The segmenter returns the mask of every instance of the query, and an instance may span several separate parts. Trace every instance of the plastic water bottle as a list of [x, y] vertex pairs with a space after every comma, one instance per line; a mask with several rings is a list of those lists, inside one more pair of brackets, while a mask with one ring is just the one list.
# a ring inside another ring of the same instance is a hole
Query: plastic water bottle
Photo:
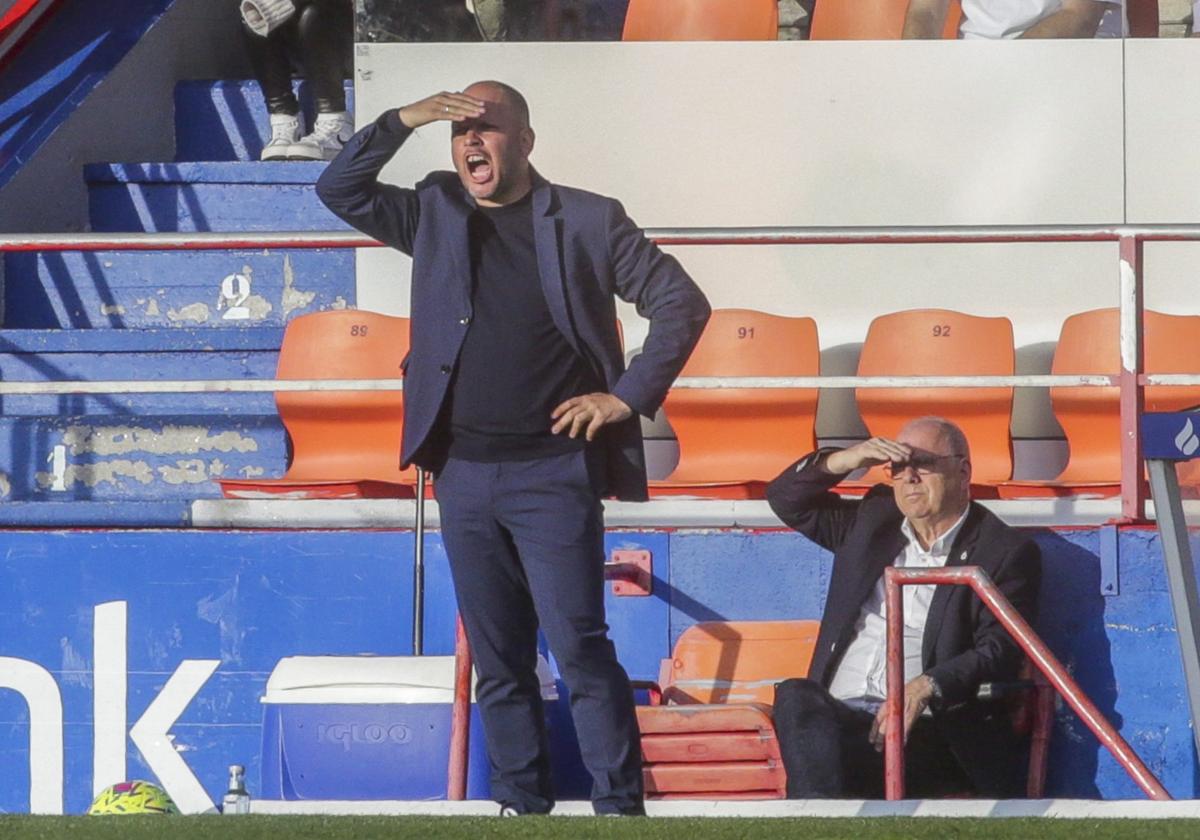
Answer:
[[250, 814], [250, 797], [245, 787], [245, 769], [243, 765], [234, 764], [229, 767], [229, 782], [228, 789], [224, 796], [222, 811], [223, 815]]

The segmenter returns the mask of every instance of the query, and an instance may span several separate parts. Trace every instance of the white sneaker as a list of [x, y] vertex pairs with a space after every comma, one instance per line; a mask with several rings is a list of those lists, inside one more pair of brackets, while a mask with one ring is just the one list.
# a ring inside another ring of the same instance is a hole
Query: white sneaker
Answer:
[[311, 133], [291, 144], [287, 154], [290, 160], [333, 160], [353, 134], [353, 127], [349, 115], [345, 112], [318, 114]]
[[298, 115], [270, 114], [270, 124], [272, 135], [269, 141], [262, 150], [261, 160], [265, 161], [280, 160], [286, 160], [293, 144], [300, 140], [300, 120]]

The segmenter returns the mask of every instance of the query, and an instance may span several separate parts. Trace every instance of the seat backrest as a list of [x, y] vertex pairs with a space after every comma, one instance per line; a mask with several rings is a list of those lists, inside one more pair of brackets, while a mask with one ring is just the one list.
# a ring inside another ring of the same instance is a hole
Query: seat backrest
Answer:
[[786, 621], [712, 621], [699, 623], [686, 629], [675, 645], [672, 657], [662, 677], [665, 703], [774, 703], [774, 685], [784, 679], [807, 676], [819, 628], [817, 620], [790, 620]]
[[[1069, 448], [1069, 462], [1058, 480], [1064, 482], [1114, 482], [1120, 479], [1121, 463], [1119, 389], [1115, 387], [1056, 388], [1049, 389], [1055, 415], [1066, 435]], [[1119, 310], [1112, 308], [1089, 311], [1070, 316], [1063, 324], [1052, 364], [1052, 373], [1059, 375], [1084, 374], [1118, 374], [1120, 369], [1119, 329]], [[1144, 312], [1143, 331], [1144, 367], [1147, 373], [1200, 373], [1200, 348], [1196, 344], [1196, 336], [1200, 334], [1200, 315], [1169, 315], [1148, 310]], [[1200, 404], [1200, 386], [1152, 386], [1145, 389], [1145, 411], [1176, 411]]]
[[[895, 40], [901, 38], [909, 0], [817, 0], [814, 8], [810, 30], [810, 40]], [[951, 0], [942, 37], [946, 39], [956, 39], [962, 14], [959, 0]]]
[[[323, 392], [277, 392], [277, 409], [291, 440], [293, 457], [285, 478], [300, 480], [370, 480], [390, 482], [408, 481], [415, 477], [415, 470], [401, 471], [398, 465], [403, 418], [403, 391], [331, 391]], [[301, 315], [291, 320], [286, 328], [277, 367], [278, 379], [400, 379], [402, 362], [409, 349], [409, 319], [356, 310], [334, 310]]]
[[[1013, 375], [1016, 366], [1012, 326], [1008, 318], [974, 316], [943, 309], [921, 309], [888, 314], [872, 320], [862, 349], [858, 367], [859, 376], [949, 375]], [[1012, 473], [1011, 434], [1013, 388], [946, 388], [892, 389], [860, 388], [855, 390], [859, 412], [871, 435], [895, 437], [907, 421], [922, 415], [940, 415], [960, 425], [970, 444], [974, 483], [987, 484], [1008, 480]], [[885, 481], [882, 471], [877, 468], [868, 474], [868, 480]]]
[[630, 0], [624, 24], [623, 41], [776, 40], [778, 36], [778, 11], [777, 0]]
[[[766, 481], [774, 478], [803, 449], [813, 444], [818, 389], [757, 389], [733, 388], [729, 389], [671, 389], [663, 406], [680, 445], [680, 461], [669, 479], [676, 481]], [[816, 323], [812, 318], [777, 316], [751, 310], [727, 309], [714, 312], [681, 376], [819, 376], [819, 347]]]

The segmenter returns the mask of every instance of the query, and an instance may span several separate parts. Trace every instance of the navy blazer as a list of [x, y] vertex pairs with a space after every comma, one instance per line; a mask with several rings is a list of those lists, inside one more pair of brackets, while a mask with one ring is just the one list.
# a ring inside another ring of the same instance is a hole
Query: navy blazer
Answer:
[[[532, 197], [535, 242], [541, 283], [552, 318], [571, 346], [591, 365], [609, 391], [634, 409], [635, 415], [600, 432], [607, 454], [607, 492], [623, 500], [645, 500], [648, 495], [639, 415], [652, 418], [695, 345], [711, 312], [705, 297], [675, 259], [646, 239], [615, 199], [549, 183], [535, 172]], [[476, 204], [454, 172], [433, 172], [411, 190], [378, 182], [379, 173], [411, 133], [392, 109], [355, 135], [317, 181], [317, 194], [330, 210], [357, 229], [413, 257], [411, 309], [411, 349], [406, 364], [402, 464], [415, 463], [436, 471], [441, 466], [426, 448], [446, 395], [472, 314], [468, 219]], [[626, 369], [618, 331], [614, 294], [634, 304], [651, 325], [641, 352]]]
[[[931, 602], [922, 642], [922, 669], [936, 680], [944, 696], [933, 706], [934, 718], [954, 753], [981, 793], [1009, 796], [1021, 795], [1020, 747], [1003, 712], [996, 704], [976, 702], [980, 684], [1015, 680], [1023, 655], [1001, 624], [967, 586], [938, 586]], [[903, 518], [889, 486], [877, 485], [860, 500], [843, 498], [830, 491], [844, 476], [825, 473], [813, 453], [784, 470], [767, 488], [768, 503], [784, 523], [834, 553], [830, 583], [809, 677], [827, 688], [854, 634], [859, 614], [886, 567], [891, 565], [906, 543], [901, 528]], [[974, 565], [982, 568], [1028, 622], [1034, 621], [1041, 571], [1040, 552], [1036, 544], [974, 501], [951, 548], [947, 566]]]

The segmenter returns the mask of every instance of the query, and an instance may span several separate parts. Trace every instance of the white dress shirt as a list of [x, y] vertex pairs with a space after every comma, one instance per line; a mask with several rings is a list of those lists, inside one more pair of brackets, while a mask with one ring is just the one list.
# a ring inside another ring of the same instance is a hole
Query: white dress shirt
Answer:
[[[1061, 0], [962, 0], [963, 21], [960, 27], [961, 36], [965, 39], [1009, 39], [1016, 38], [1044, 18], [1058, 11], [1061, 7]], [[1098, 37], [1121, 37], [1124, 33], [1124, 0], [1093, 0], [1106, 3], [1109, 7], [1099, 27]]]
[[[855, 626], [855, 635], [847, 647], [830, 684], [830, 695], [855, 707], [874, 712], [886, 698], [886, 606], [884, 580], [881, 575], [871, 595], [862, 608]], [[936, 587], [932, 585], [911, 585], [902, 587], [904, 628], [904, 680], [906, 684], [922, 673], [922, 643], [930, 606]], [[954, 540], [968, 515], [965, 509], [959, 519], [926, 550], [922, 548], [908, 520], [904, 520], [900, 530], [908, 541], [892, 563], [897, 567], [944, 567]]]

